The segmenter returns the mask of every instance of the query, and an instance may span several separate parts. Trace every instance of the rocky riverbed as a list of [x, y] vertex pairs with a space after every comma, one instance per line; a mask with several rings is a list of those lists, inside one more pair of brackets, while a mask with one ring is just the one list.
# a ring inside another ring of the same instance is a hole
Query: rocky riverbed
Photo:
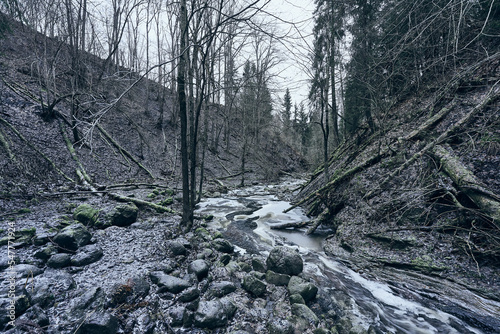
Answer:
[[[208, 216], [198, 220], [192, 232], [185, 234], [179, 233], [179, 218], [174, 215], [160, 214], [129, 204], [119, 204], [101, 198], [92, 197], [63, 201], [58, 198], [37, 203], [3, 218], [2, 259], [0, 266], [2, 271], [0, 328], [7, 333], [266, 333], [325, 333], [332, 329], [347, 333], [351, 326], [345, 322], [334, 323], [332, 315], [324, 317], [315, 308], [315, 300], [318, 289], [303, 271], [303, 260], [297, 251], [287, 247], [276, 247], [263, 255], [249, 253], [227, 241], [220, 232], [207, 227]], [[15, 286], [15, 299], [9, 294], [11, 275]], [[15, 316], [8, 314], [9, 304], [15, 300]], [[15, 230], [15, 238], [9, 238], [8, 226]]]

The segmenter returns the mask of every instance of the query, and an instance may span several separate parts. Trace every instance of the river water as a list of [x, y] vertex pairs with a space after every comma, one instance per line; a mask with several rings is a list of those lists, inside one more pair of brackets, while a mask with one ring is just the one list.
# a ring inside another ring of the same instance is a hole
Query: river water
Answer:
[[201, 202], [196, 213], [202, 215], [211, 214], [215, 216], [211, 226], [224, 232], [235, 245], [238, 251], [267, 255], [270, 249], [277, 245], [285, 245], [298, 249], [304, 260], [304, 273], [315, 281], [320, 290], [318, 297], [325, 313], [330, 307], [332, 312], [349, 319], [355, 329], [364, 330], [371, 328], [378, 333], [500, 333], [500, 302], [486, 299], [466, 289], [462, 286], [442, 279], [394, 270], [384, 272], [383, 278], [372, 275], [367, 278], [325, 254], [321, 245], [328, 234], [326, 230], [307, 237], [303, 231], [289, 230], [273, 230], [269, 228], [274, 224], [305, 221], [309, 219], [299, 207], [285, 214], [284, 210], [290, 207], [290, 203], [279, 199], [276, 194], [289, 193], [298, 186], [299, 181], [291, 180], [278, 185], [266, 186], [255, 186], [232, 191], [218, 198], [208, 198]]

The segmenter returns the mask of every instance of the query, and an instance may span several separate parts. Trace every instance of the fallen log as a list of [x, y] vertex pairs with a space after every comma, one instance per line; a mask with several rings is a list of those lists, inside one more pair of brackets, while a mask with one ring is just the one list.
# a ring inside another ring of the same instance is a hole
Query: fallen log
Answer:
[[497, 228], [500, 228], [500, 202], [491, 197], [492, 192], [486, 188], [478, 178], [460, 162], [458, 158], [452, 154], [450, 147], [446, 148], [440, 145], [436, 145], [432, 150], [432, 154], [439, 162], [442, 169], [452, 180], [458, 188], [460, 190], [470, 198], [482, 211], [486, 216], [490, 217]]
[[170, 213], [176, 213], [172, 209], [150, 202], [135, 198], [128, 197], [120, 195], [116, 193], [112, 193], [110, 191], [107, 195], [114, 199], [118, 201], [125, 202], [131, 202], [137, 205], [138, 206], [146, 206], [151, 208], [157, 211], [157, 212]]
[[300, 222], [283, 223], [281, 224], [270, 225], [270, 229], [276, 229], [276, 230], [280, 229], [297, 228], [301, 228], [306, 226], [312, 223], [312, 221], [302, 221]]

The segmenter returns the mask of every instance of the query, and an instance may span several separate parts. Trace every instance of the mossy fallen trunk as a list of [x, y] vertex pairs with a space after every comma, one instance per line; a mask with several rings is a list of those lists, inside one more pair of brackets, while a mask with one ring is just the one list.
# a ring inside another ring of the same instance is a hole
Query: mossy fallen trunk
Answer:
[[500, 217], [500, 203], [486, 194], [491, 193], [481, 182], [476, 176], [461, 163], [457, 157], [452, 154], [450, 148], [447, 149], [440, 145], [436, 145], [432, 152], [433, 156], [439, 161], [442, 169], [452, 180], [459, 189], [461, 191], [470, 197], [474, 202], [481, 209], [483, 213], [494, 220], [496, 226], [499, 227]]

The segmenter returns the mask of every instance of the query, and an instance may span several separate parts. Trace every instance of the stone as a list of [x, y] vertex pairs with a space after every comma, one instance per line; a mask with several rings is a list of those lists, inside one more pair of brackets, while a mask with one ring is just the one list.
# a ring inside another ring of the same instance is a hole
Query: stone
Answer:
[[34, 254], [34, 257], [38, 259], [43, 261], [47, 261], [51, 256], [57, 253], [57, 250], [55, 246], [51, 244], [50, 244], [45, 247], [36, 251]]
[[96, 223], [98, 219], [99, 211], [88, 204], [82, 204], [75, 209], [73, 213], [73, 218], [79, 222], [85, 225], [92, 226]]
[[306, 305], [302, 304], [292, 304], [291, 309], [293, 315], [297, 317], [305, 320], [311, 324], [315, 325], [315, 326], [319, 323], [319, 319], [318, 318], [311, 309], [309, 309]]
[[36, 234], [36, 235], [33, 239], [33, 244], [36, 246], [41, 246], [47, 244], [50, 240], [54, 238], [55, 234], [43, 233], [39, 233], [41, 234]]
[[303, 261], [301, 257], [297, 252], [290, 248], [283, 246], [275, 247], [270, 253], [266, 261], [267, 267], [268, 269], [277, 273], [289, 275], [297, 275], [301, 273], [303, 269]]
[[223, 298], [219, 300], [203, 301], [200, 302], [197, 310], [194, 316], [194, 326], [201, 328], [216, 329], [214, 328], [225, 326], [228, 322], [234, 315], [237, 309], [235, 305], [228, 299]]
[[47, 266], [53, 268], [57, 269], [59, 268], [63, 268], [71, 265], [71, 255], [64, 253], [59, 253], [51, 256], [47, 262]]
[[96, 301], [101, 299], [104, 296], [100, 287], [91, 287], [90, 289], [86, 289], [77, 297], [71, 300], [69, 305], [69, 312], [71, 316], [81, 318], [84, 314], [86, 309], [93, 305]]
[[178, 296], [178, 300], [185, 303], [191, 302], [198, 298], [200, 295], [200, 291], [196, 287], [192, 287], [185, 290]]
[[115, 207], [112, 211], [107, 214], [107, 219], [111, 225], [123, 227], [128, 226], [136, 222], [138, 214], [138, 207], [133, 204], [122, 204]]
[[190, 287], [192, 285], [187, 281], [183, 279], [160, 272], [156, 272], [151, 272], [150, 277], [153, 282], [159, 286], [158, 293], [168, 292], [176, 294], [181, 292]]
[[199, 259], [192, 262], [188, 265], [188, 273], [195, 274], [199, 282], [200, 281], [206, 277], [208, 276], [209, 270], [210, 269], [209, 264], [205, 260]]
[[81, 325], [79, 324], [76, 326], [80, 326], [76, 332], [76, 334], [113, 334], [117, 333], [118, 329], [118, 320], [115, 316], [108, 312], [101, 311], [92, 313]]
[[228, 281], [221, 281], [219, 282], [213, 282], [210, 286], [208, 290], [208, 294], [215, 297], [222, 297], [228, 294], [233, 292], [237, 289], [236, 285], [232, 282]]
[[40, 307], [45, 308], [53, 305], [57, 298], [62, 298], [65, 294], [65, 292], [75, 287], [75, 282], [71, 274], [59, 270], [47, 269], [44, 274], [37, 277], [29, 287], [27, 287], [26, 291], [30, 304], [34, 305], [38, 304]]
[[228, 254], [232, 254], [234, 251], [234, 246], [228, 241], [224, 239], [220, 239], [220, 238], [212, 241], [212, 244], [215, 249], [220, 252]]
[[186, 310], [185, 307], [177, 305], [169, 309], [170, 321], [170, 325], [174, 327], [179, 327], [183, 325], [184, 319], [184, 315]]
[[289, 321], [285, 319], [276, 319], [273, 321], [269, 322], [268, 326], [269, 334], [292, 334], [294, 333], [294, 329], [293, 324]]
[[50, 323], [49, 318], [45, 312], [40, 306], [36, 305], [35, 305], [30, 308], [27, 311], [23, 316], [19, 318], [20, 322], [23, 320], [35, 323], [36, 324], [41, 327], [47, 327]]
[[31, 277], [37, 276], [43, 273], [43, 270], [34, 265], [28, 264], [18, 264], [13, 267], [12, 273], [13, 271], [16, 275], [16, 279]]
[[289, 282], [288, 286], [288, 290], [290, 295], [297, 294], [301, 295], [306, 303], [312, 300], [317, 296], [318, 288], [313, 284], [308, 282], [297, 276], [292, 276]]
[[242, 287], [248, 292], [252, 295], [256, 297], [259, 297], [265, 294], [267, 290], [267, 287], [265, 283], [253, 275], [250, 274], [245, 276], [242, 283]]
[[270, 270], [269, 269], [266, 273], [266, 280], [268, 283], [280, 286], [287, 286], [290, 280], [291, 276], [289, 275], [284, 274], [280, 274]]
[[305, 301], [303, 297], [299, 294], [292, 294], [291, 296], [290, 294], [289, 300], [290, 304], [305, 304]]
[[103, 255], [102, 249], [97, 245], [88, 245], [79, 249], [78, 253], [71, 257], [71, 265], [79, 267], [84, 266], [95, 262], [101, 259]]
[[187, 254], [187, 250], [182, 243], [179, 242], [174, 240], [175, 241], [171, 241], [168, 245], [170, 250], [174, 256], [185, 255]]
[[267, 269], [265, 261], [263, 259], [254, 257], [253, 259], [252, 257], [252, 266], [253, 270], [264, 273], [266, 273]]
[[72, 251], [76, 251], [80, 247], [87, 245], [91, 239], [91, 235], [88, 231], [86, 227], [80, 223], [75, 223], [64, 228], [55, 236], [53, 240], [63, 251], [67, 250]]

